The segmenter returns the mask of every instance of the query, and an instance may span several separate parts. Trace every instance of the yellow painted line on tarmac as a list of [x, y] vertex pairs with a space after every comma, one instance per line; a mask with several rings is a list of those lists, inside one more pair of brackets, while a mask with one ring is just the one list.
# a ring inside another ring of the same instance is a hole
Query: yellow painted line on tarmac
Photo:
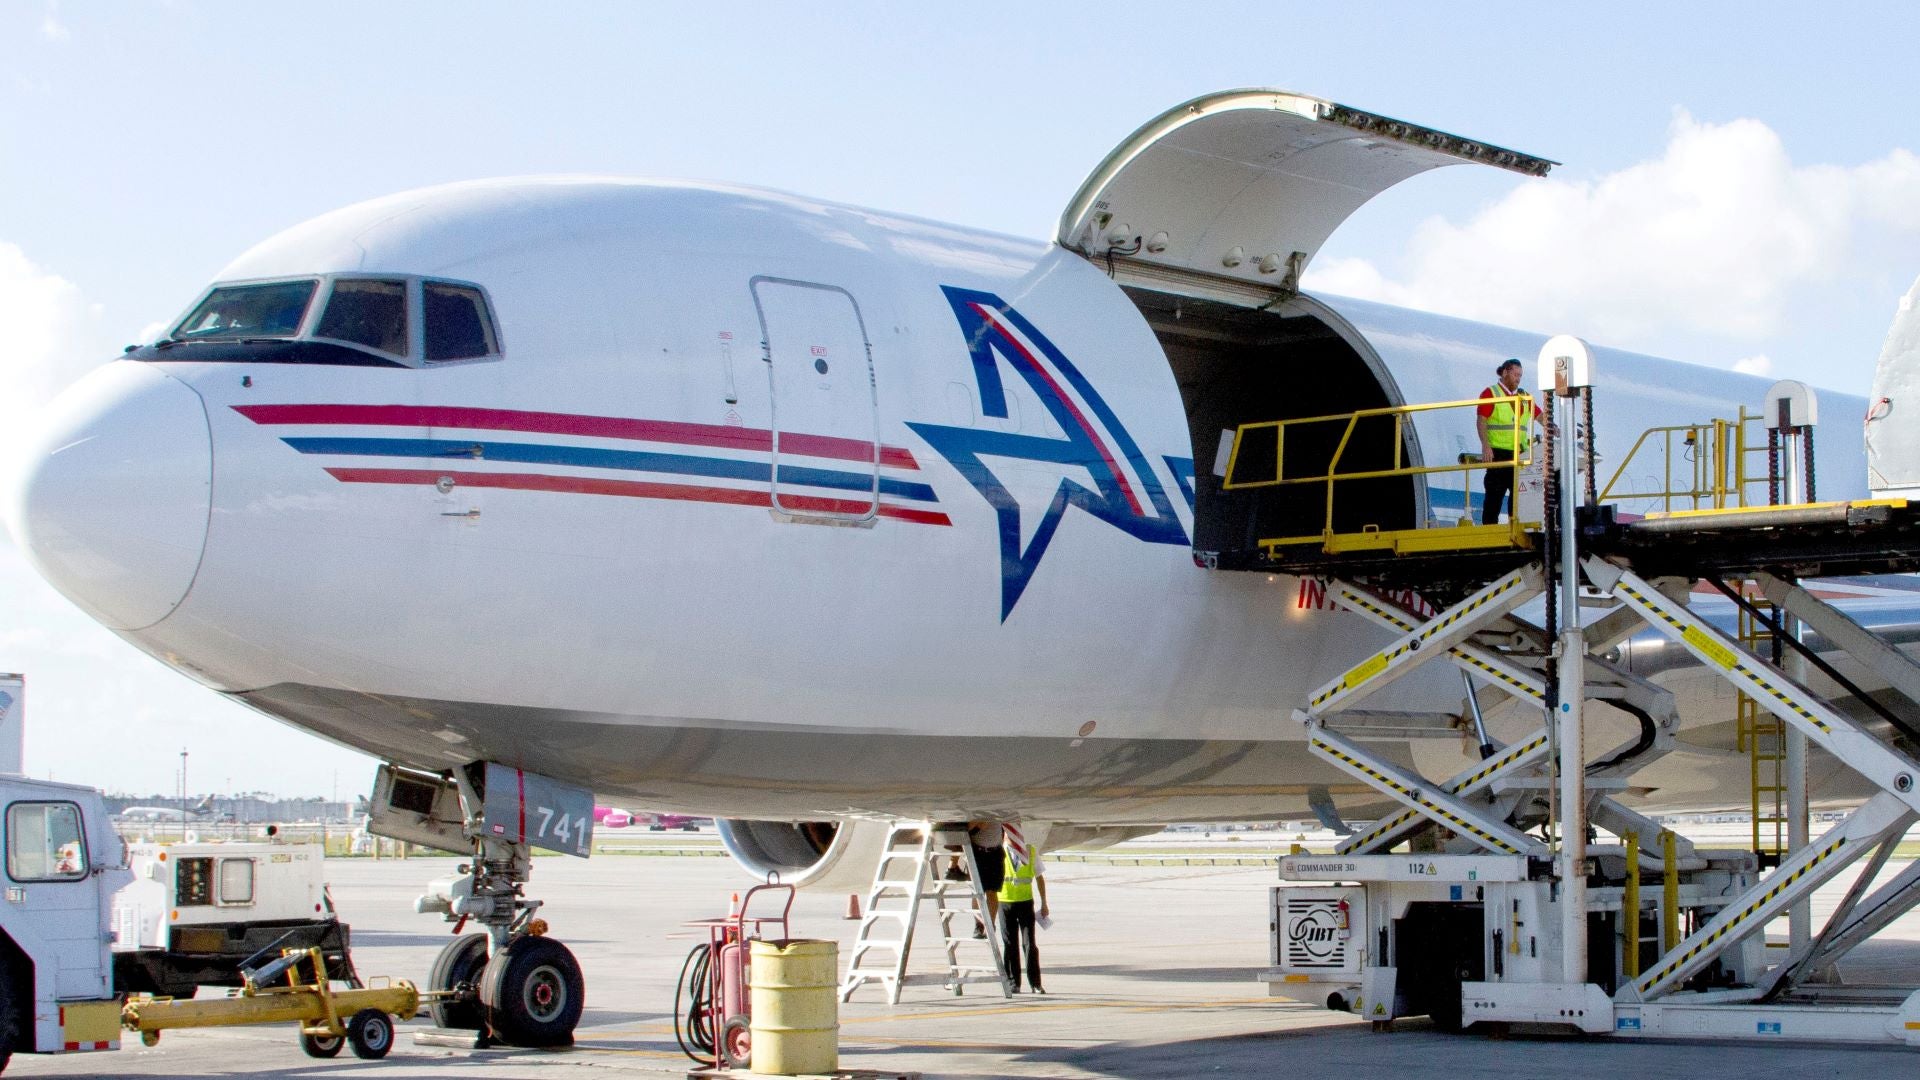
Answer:
[[676, 1049], [671, 1051], [598, 1045], [593, 1043], [576, 1042], [571, 1050], [576, 1051], [633, 1056], [642, 1056], [686, 1060], [686, 1055]]
[[1142, 1003], [1129, 1007], [1136, 1010], [1144, 1010], [1159, 1011], [1185, 1009], [1196, 1009], [1277, 1004], [1290, 1004], [1287, 999], [1268, 997], [1259, 997], [1201, 1002], [1191, 1002], [1175, 1004], [1155, 1003]]
[[1012, 1005], [1000, 1007], [977, 1009], [967, 1009], [962, 1012], [918, 1012], [873, 1016], [851, 1017], [841, 1016], [839, 1022], [843, 1028], [851, 1024], [874, 1023], [892, 1023], [906, 1021], [924, 1021], [944, 1019], [961, 1019], [1002, 1015], [1088, 1009], [1108, 1007], [1110, 1003], [1100, 1002], [1069, 1003], [1062, 1002], [1042, 1005]]
[[[968, 1050], [1013, 1053], [1029, 1051], [1035, 1048], [1032, 1042], [1011, 1043], [1007, 1042], [973, 1042], [950, 1040], [898, 1037], [863, 1036], [848, 1040], [843, 1040], [843, 1044], [850, 1042], [855, 1045], [904, 1046], [922, 1047], [955, 1050]], [[1070, 1041], [1080, 1043], [1093, 1043], [1093, 1040], [1079, 1039]]]
[[1046, 1004], [1014, 1005], [977, 1009], [968, 1009], [962, 1012], [922, 1012], [856, 1017], [842, 1016], [839, 1021], [842, 1027], [864, 1023], [889, 1023], [918, 1020], [961, 1019], [1012, 1014], [1029, 1014], [1054, 1011], [1097, 1009], [1111, 1009], [1121, 1011], [1152, 1011], [1157, 1012], [1273, 1004], [1278, 1000], [1270, 997], [1245, 998], [1187, 1002], [1175, 1002], [1140, 1000], [1105, 1000], [1078, 1002], [1050, 1002]]
[[[1154, 1012], [1286, 1004], [1284, 1000], [1264, 996], [1185, 1002], [1142, 1000], [1052, 1001], [979, 1008], [950, 1009], [902, 1012], [867, 1016], [839, 1016], [838, 1023], [843, 1028], [854, 1025], [889, 1024], [914, 1021], [935, 1022], [946, 1020], [962, 1021], [979, 1017], [1104, 1009], [1132, 1012]], [[632, 1037], [672, 1037], [671, 1026], [659, 1026], [594, 1032], [593, 1039]], [[624, 1053], [649, 1054], [671, 1057], [681, 1056], [676, 1052], [599, 1047], [589, 1042], [580, 1042], [578, 1048]], [[861, 1035], [858, 1039], [931, 1045], [946, 1045], [932, 1040]]]

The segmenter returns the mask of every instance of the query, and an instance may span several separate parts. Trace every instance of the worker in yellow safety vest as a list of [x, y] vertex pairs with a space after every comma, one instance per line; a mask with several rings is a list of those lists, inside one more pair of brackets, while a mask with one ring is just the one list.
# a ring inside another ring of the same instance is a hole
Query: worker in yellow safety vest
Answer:
[[[1040, 869], [1038, 853], [1010, 843], [1006, 847], [1004, 882], [998, 893], [1003, 963], [1011, 989], [1017, 994], [1020, 990], [1023, 948], [1028, 986], [1034, 994], [1043, 994], [1036, 933], [1036, 920], [1050, 919], [1045, 878]], [[1036, 914], [1034, 898], [1037, 887], [1039, 904]]]
[[[1498, 524], [1503, 506], [1514, 486], [1516, 470], [1511, 467], [1500, 467], [1499, 463], [1511, 462], [1530, 448], [1533, 428], [1541, 421], [1534, 397], [1519, 389], [1524, 367], [1518, 358], [1505, 360], [1496, 370], [1497, 383], [1484, 389], [1479, 396], [1483, 403], [1477, 407], [1476, 424], [1479, 438], [1481, 461], [1494, 465], [1485, 471], [1481, 522], [1488, 525]], [[1518, 396], [1520, 401], [1505, 400]]]

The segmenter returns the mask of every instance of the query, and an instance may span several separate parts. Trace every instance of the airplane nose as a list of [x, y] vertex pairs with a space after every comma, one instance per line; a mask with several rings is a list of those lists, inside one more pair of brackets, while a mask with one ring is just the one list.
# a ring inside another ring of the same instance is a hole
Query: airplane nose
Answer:
[[97, 369], [54, 400], [36, 432], [28, 437], [5, 511], [16, 542], [47, 581], [95, 618], [116, 630], [138, 630], [162, 621], [183, 600], [197, 573], [208, 530], [211, 497], [212, 447], [208, 417], [198, 392], [149, 363], [122, 360]]

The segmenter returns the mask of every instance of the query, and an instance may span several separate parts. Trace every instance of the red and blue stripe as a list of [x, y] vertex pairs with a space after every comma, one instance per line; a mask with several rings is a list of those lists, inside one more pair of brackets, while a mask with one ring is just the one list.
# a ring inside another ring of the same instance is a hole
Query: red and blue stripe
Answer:
[[[562, 413], [445, 406], [317, 404], [234, 405], [235, 411], [262, 426], [409, 428], [410, 434], [302, 434], [281, 440], [299, 453], [336, 457], [446, 461], [431, 468], [332, 466], [325, 470], [341, 482], [432, 485], [449, 476], [464, 486], [769, 507], [776, 471], [782, 509], [835, 514], [860, 514], [872, 509], [877, 482], [879, 516], [923, 524], [951, 525], [948, 515], [927, 507], [940, 501], [931, 485], [893, 474], [919, 472], [919, 465], [908, 449], [834, 436], [778, 432], [748, 427]], [[449, 430], [577, 437], [654, 445], [632, 449], [563, 441], [448, 437]], [[631, 479], [566, 471], [499, 471], [453, 466], [456, 461], [647, 474], [659, 479]], [[753, 456], [699, 454], [700, 448]], [[840, 461], [880, 472], [834, 467]]]

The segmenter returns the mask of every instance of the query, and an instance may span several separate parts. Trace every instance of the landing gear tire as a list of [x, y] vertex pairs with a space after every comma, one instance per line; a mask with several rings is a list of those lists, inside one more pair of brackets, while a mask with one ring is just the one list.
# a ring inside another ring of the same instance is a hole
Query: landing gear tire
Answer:
[[546, 937], [529, 935], [516, 939], [497, 952], [487, 964], [480, 980], [480, 1001], [486, 1008], [488, 1021], [496, 1036], [507, 1044], [525, 1047], [569, 1047], [584, 1004], [584, 981], [577, 961], [569, 949], [559, 942]]
[[341, 1036], [303, 1034], [301, 1038], [301, 1048], [307, 1056], [319, 1059], [337, 1058], [347, 1041]]
[[[430, 971], [428, 989], [436, 991], [449, 991], [463, 984], [477, 990], [487, 963], [487, 935], [476, 933], [455, 938], [444, 947]], [[457, 999], [434, 999], [428, 1007], [434, 1026], [456, 1030], [483, 1030], [487, 1014], [475, 994]]]
[[721, 1064], [730, 1069], [746, 1069], [750, 1068], [751, 1048], [751, 1031], [749, 1019], [743, 1016], [734, 1016], [728, 1020], [722, 1029], [718, 1042], [718, 1054]]
[[392, 1047], [394, 1040], [394, 1026], [390, 1017], [378, 1009], [369, 1008], [358, 1011], [347, 1023], [346, 1036], [356, 1057], [367, 1060], [377, 1060], [385, 1057]]

